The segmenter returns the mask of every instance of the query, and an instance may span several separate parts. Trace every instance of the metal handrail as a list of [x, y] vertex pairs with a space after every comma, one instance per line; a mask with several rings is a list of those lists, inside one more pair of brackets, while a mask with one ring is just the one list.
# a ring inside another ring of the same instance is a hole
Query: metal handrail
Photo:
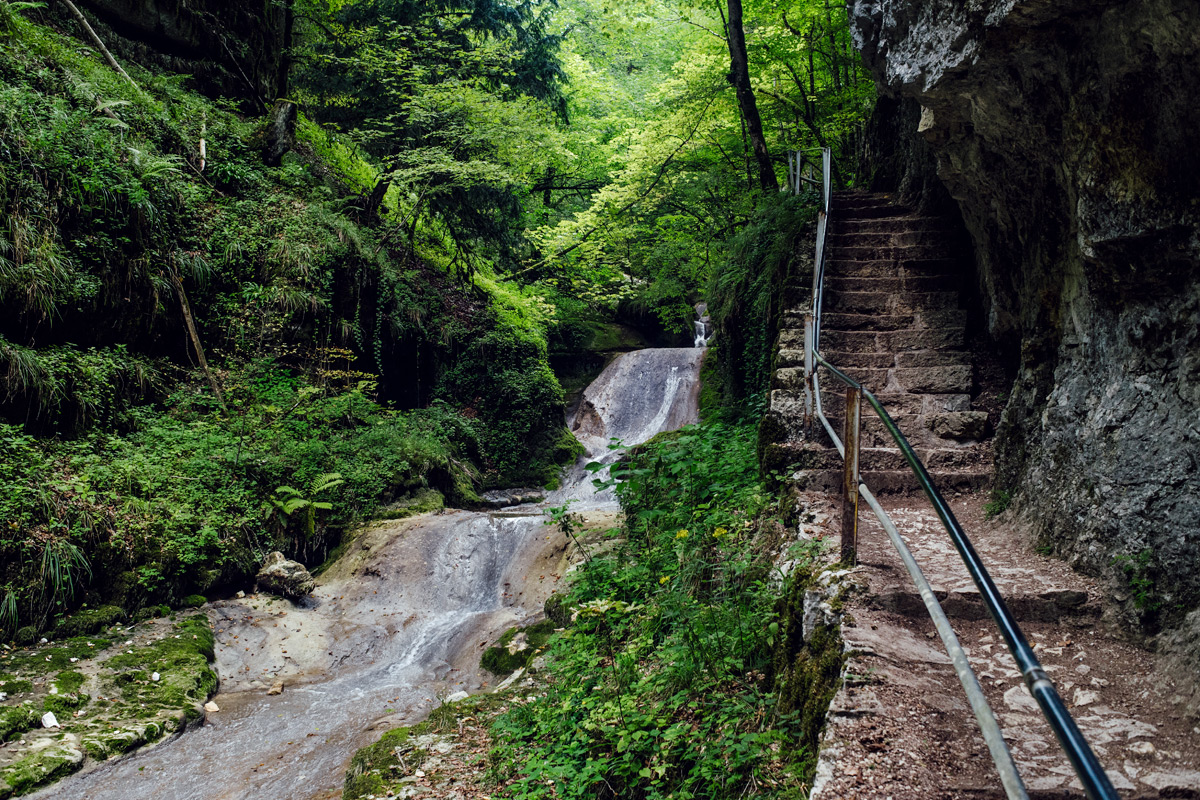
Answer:
[[[1090, 800], [1119, 800], [1116, 791], [1040, 663], [962, 527], [933, 482], [925, 466], [877, 397], [860, 383], [828, 362], [819, 351], [828, 216], [831, 206], [829, 149], [823, 151], [823, 204], [818, 216], [817, 251], [814, 267], [813, 310], [805, 328], [806, 415], [818, 418], [845, 461], [848, 448], [838, 438], [821, 407], [820, 389], [815, 366], [824, 366], [838, 379], [867, 399], [896, 443], [953, 542], [1018, 667], [1030, 693], [1045, 716]], [[998, 727], [964, 655], [960, 660], [961, 648], [948, 624], [938, 622], [944, 615], [915, 562], [891, 520], [855, 472], [852, 483], [875, 512], [914, 579], [956, 668], [1010, 799], [1027, 797]], [[986, 713], [977, 705], [982, 700]]]

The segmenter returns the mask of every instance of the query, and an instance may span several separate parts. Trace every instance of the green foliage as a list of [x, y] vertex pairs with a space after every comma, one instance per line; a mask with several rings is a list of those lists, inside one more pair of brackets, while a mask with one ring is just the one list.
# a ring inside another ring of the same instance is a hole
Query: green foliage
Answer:
[[[626, 518], [623, 545], [584, 564], [562, 604], [571, 606], [575, 625], [550, 640], [547, 694], [500, 717], [492, 730], [500, 744], [493, 754], [493, 769], [510, 797], [591, 797], [598, 791], [614, 797], [733, 797], [762, 792], [800, 795], [798, 776], [806, 754], [793, 749], [795, 716], [781, 713], [769, 674], [778, 633], [767, 541], [782, 531], [769, 516], [771, 501], [755, 477], [753, 425], [710, 424], [663, 435], [635, 449], [628, 460], [614, 469]], [[559, 524], [571, 529], [571, 515], [559, 514]]]
[[993, 489], [990, 494], [990, 498], [985, 504], [983, 508], [985, 519], [992, 519], [1005, 511], [1011, 504], [1013, 496], [1011, 491], [998, 489]]
[[1156, 592], [1156, 583], [1154, 578], [1153, 551], [1148, 548], [1142, 550], [1135, 555], [1121, 554], [1113, 556], [1112, 563], [1124, 574], [1131, 592], [1134, 607], [1140, 611], [1148, 614], [1156, 611], [1162, 607], [1162, 599]]
[[[797, 251], [801, 242], [811, 240], [816, 208], [798, 199], [784, 196], [771, 203], [765, 203], [761, 218], [739, 234], [730, 246], [728, 259], [715, 272], [709, 286], [709, 310], [721, 344], [717, 369], [726, 403], [737, 404], [764, 394], [769, 385], [775, 341], [783, 308], [788, 301], [789, 280], [796, 273]], [[808, 275], [798, 275], [797, 279], [802, 282]]]
[[287, 516], [291, 516], [298, 512], [303, 511], [303, 529], [305, 540], [311, 539], [316, 533], [316, 510], [331, 511], [334, 506], [330, 503], [312, 499], [317, 495], [335, 488], [344, 484], [340, 473], [322, 473], [312, 479], [308, 492], [311, 497], [304, 497], [305, 493], [290, 486], [281, 486], [276, 489], [277, 496], [272, 497], [271, 504]]

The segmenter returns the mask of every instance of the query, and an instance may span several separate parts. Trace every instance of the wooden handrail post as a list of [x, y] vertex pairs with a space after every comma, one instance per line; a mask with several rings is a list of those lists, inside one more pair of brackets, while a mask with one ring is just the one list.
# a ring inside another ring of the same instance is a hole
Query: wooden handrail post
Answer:
[[811, 436], [815, 414], [815, 397], [813, 348], [814, 324], [814, 315], [809, 313], [804, 315], [804, 428], [806, 435]]
[[843, 437], [845, 448], [842, 503], [841, 544], [841, 557], [844, 564], [853, 565], [857, 564], [857, 533], [858, 499], [861, 405], [861, 389], [849, 386], [846, 391], [845, 419]]

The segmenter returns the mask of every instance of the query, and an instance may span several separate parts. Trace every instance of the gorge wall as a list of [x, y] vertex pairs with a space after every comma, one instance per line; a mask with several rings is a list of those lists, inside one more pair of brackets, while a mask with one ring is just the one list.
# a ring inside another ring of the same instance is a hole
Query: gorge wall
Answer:
[[[281, 68], [292, 22], [290, 5], [269, 0], [253, 0], [231, 3], [220, 0], [193, 0], [185, 4], [171, 0], [80, 0], [79, 4], [104, 31], [103, 36], [117, 54], [160, 69], [190, 76], [205, 94], [245, 98], [260, 106], [267, 105], [286, 92], [286, 81]], [[64, 9], [61, 13], [64, 19], [69, 18]]]
[[850, 0], [855, 37], [882, 95], [868, 156], [877, 188], [895, 190], [917, 205], [955, 204], [974, 242], [979, 300], [990, 336], [1010, 355], [1016, 377], [997, 438], [997, 487], [1015, 495], [1015, 511], [1032, 523], [1040, 538], [1081, 570], [1109, 577], [1130, 618], [1149, 632], [1185, 621], [1200, 631], [1200, 371], [1200, 31], [1200, 6], [1192, 0], [1116, 2], [980, 0]]

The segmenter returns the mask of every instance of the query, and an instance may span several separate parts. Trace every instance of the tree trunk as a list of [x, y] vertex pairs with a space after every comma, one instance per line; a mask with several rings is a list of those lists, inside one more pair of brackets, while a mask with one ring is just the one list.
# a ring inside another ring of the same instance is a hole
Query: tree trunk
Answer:
[[376, 225], [379, 221], [379, 210], [391, 185], [390, 178], [384, 177], [379, 180], [368, 197], [365, 206], [363, 215], [364, 223], [368, 225]]
[[735, 89], [741, 113], [747, 127], [758, 168], [760, 188], [764, 193], [779, 190], [779, 185], [765, 140], [762, 124], [751, 85], [748, 64], [748, 58], [742, 20], [743, 15], [741, 0], [727, 0], [728, 15], [727, 28], [727, 38], [731, 59], [731, 68], [728, 79]]
[[295, 0], [289, 0], [285, 4], [284, 12], [285, 16], [283, 36], [283, 45], [276, 80], [276, 98], [286, 98], [288, 94], [290, 71], [292, 61], [291, 54], [294, 27], [295, 11]]

